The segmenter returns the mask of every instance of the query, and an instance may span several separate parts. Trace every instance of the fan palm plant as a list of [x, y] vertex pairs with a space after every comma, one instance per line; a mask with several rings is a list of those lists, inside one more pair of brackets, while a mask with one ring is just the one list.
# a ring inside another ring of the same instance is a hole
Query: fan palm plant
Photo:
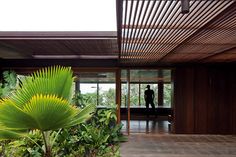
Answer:
[[37, 129], [41, 131], [42, 135], [45, 145], [45, 156], [51, 156], [51, 150], [52, 144], [49, 139], [50, 132], [53, 130], [58, 130], [62, 128], [70, 127], [78, 124], [84, 121], [89, 118], [95, 109], [95, 105], [90, 105], [82, 109], [77, 108], [71, 104], [71, 91], [73, 79], [73, 75], [72, 70], [68, 67], [55, 66], [53, 67], [45, 68], [38, 71], [34, 73], [29, 77], [22, 82], [22, 87], [17, 89], [13, 95], [10, 98], [4, 99], [0, 102], [0, 138], [5, 139], [17, 138], [22, 136], [26, 136], [26, 134], [29, 130], [33, 130]]

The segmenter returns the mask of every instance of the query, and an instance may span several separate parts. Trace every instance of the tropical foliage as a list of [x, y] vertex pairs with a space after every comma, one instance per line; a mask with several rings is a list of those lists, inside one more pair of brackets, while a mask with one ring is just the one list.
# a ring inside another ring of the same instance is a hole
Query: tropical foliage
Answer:
[[7, 71], [4, 71], [2, 75], [3, 77], [2, 81], [0, 83], [0, 98], [4, 98], [10, 96], [12, 91], [14, 91], [16, 87], [17, 81], [17, 76], [15, 72], [11, 70]]
[[74, 127], [69, 129], [64, 129], [59, 135], [56, 142], [58, 146], [57, 148], [61, 148], [57, 152], [58, 155], [63, 156], [69, 156], [68, 153], [72, 156], [91, 157], [116, 157], [120, 156], [119, 151], [119, 143], [127, 139], [122, 135], [121, 130], [121, 125], [116, 123], [116, 111], [114, 107], [109, 109], [101, 109], [97, 111], [97, 112], [88, 122], [80, 124], [78, 127]]
[[28, 130], [38, 130], [41, 132], [44, 143], [44, 156], [52, 156], [51, 148], [53, 144], [54, 138], [52, 138], [52, 130], [59, 130], [62, 128], [66, 128], [77, 125], [82, 122], [91, 117], [91, 113], [95, 111], [95, 105], [89, 105], [82, 110], [76, 107], [71, 105], [71, 90], [73, 79], [73, 74], [71, 68], [67, 67], [55, 66], [42, 69], [32, 74], [23, 81], [22, 82], [22, 86], [17, 88], [16, 90], [10, 98], [4, 99], [0, 102], [0, 139], [12, 139], [22, 137], [28, 137]]
[[[120, 157], [119, 147], [119, 143], [128, 140], [121, 134], [121, 125], [116, 123], [116, 108], [110, 108], [108, 109], [101, 109], [96, 112], [89, 121], [82, 123], [77, 126], [62, 129], [59, 133], [55, 131], [51, 132], [51, 137], [55, 138], [54, 146], [52, 150], [52, 154], [57, 157], [63, 156], [64, 157]], [[30, 131], [29, 135], [30, 139], [26, 137], [24, 137], [19, 140], [15, 140], [8, 143], [3, 147], [0, 148], [0, 155], [4, 156], [9, 157], [16, 156], [35, 157], [39, 157], [43, 155], [43, 150], [41, 149], [43, 144], [42, 135], [38, 130], [33, 130], [35, 131]]]

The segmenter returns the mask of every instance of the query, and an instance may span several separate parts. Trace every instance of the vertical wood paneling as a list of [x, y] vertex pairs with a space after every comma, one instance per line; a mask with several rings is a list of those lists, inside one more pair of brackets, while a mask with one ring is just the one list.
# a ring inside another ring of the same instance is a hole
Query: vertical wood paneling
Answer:
[[175, 74], [175, 96], [174, 94], [175, 102], [174, 108], [175, 114], [175, 133], [181, 133], [220, 134], [229, 134], [236, 133], [236, 100], [235, 96], [236, 84], [236, 72], [233, 68], [227, 67], [194, 67], [190, 68], [186, 67], [181, 67], [176, 69]]
[[229, 73], [228, 69], [223, 70], [222, 68], [222, 70], [217, 72], [218, 79], [217, 77], [216, 81], [218, 82], [220, 88], [216, 89], [216, 93], [217, 92], [219, 97], [218, 104], [219, 107], [218, 108], [219, 121], [218, 121], [220, 125], [218, 125], [218, 129], [220, 134], [224, 134], [228, 132], [230, 132], [230, 109], [229, 94], [231, 83], [228, 81], [230, 80], [229, 77], [230, 76]]
[[195, 76], [194, 87], [195, 91], [194, 95], [194, 100], [195, 106], [194, 104], [195, 114], [195, 132], [198, 133], [202, 133], [207, 132], [207, 119], [206, 119], [208, 111], [208, 100], [209, 90], [208, 92], [209, 85], [209, 81], [207, 77], [208, 76], [207, 71], [206, 69], [202, 68], [199, 69], [199, 70], [195, 72]]
[[[191, 68], [185, 68], [183, 69], [176, 69], [175, 74], [176, 72], [175, 81], [175, 95], [174, 93], [175, 104], [174, 109], [175, 115], [174, 120], [175, 118], [175, 132], [178, 133], [183, 133], [181, 132], [188, 133], [192, 133], [194, 129], [194, 123], [192, 123], [194, 119], [193, 104], [193, 88], [192, 90], [193, 84], [193, 80], [194, 78], [193, 73], [193, 69]], [[183, 76], [189, 76], [187, 77], [181, 77]]]
[[[208, 127], [207, 133], [211, 133], [210, 134], [218, 131], [217, 126], [216, 120], [217, 122], [218, 120], [218, 107], [217, 103], [218, 105], [217, 99], [219, 99], [217, 92], [216, 92], [218, 88], [217, 86], [218, 86], [217, 82], [215, 81], [216, 75], [213, 71], [209, 71], [210, 86], [209, 89], [209, 105], [207, 109], [208, 109], [208, 113], [206, 119], [207, 119]], [[210, 92], [213, 91], [215, 92]]]
[[236, 73], [231, 73], [230, 78], [231, 86], [229, 96], [230, 96], [229, 100], [230, 106], [230, 121], [231, 125], [230, 126], [232, 134], [236, 134], [236, 112], [235, 114], [236, 110], [236, 98], [235, 94], [236, 84]]

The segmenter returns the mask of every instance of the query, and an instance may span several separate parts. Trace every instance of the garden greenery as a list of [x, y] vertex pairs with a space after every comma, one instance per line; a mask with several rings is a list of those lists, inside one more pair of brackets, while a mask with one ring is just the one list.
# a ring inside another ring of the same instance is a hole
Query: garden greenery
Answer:
[[59, 132], [61, 128], [68, 128], [76, 125], [83, 122], [91, 116], [95, 109], [95, 105], [87, 105], [84, 109], [80, 109], [76, 107], [71, 104], [71, 93], [72, 83], [74, 79], [72, 70], [68, 67], [55, 66], [42, 69], [32, 74], [23, 81], [21, 87], [17, 88], [11, 97], [3, 99], [0, 103], [0, 139], [13, 139], [21, 137], [26, 137], [30, 138], [28, 135], [29, 130], [38, 130], [42, 134], [42, 138], [44, 143], [44, 147], [42, 149], [44, 153], [44, 156], [52, 156], [52, 148], [54, 140], [51, 135], [53, 130], [59, 130]]
[[[99, 109], [92, 117], [89, 121], [80, 124], [69, 128], [63, 128], [60, 132], [56, 131], [51, 132], [50, 138], [54, 138], [55, 141], [53, 145], [52, 152], [53, 156], [61, 157], [59, 156], [70, 157], [120, 157], [119, 147], [119, 143], [128, 140], [121, 134], [121, 125], [116, 123], [116, 112], [115, 108], [106, 109]], [[44, 155], [43, 149], [44, 145], [41, 134], [38, 130], [34, 130], [29, 132], [29, 137], [24, 137], [19, 140], [10, 141], [6, 144], [2, 146], [0, 152], [4, 153], [6, 157], [16, 156], [35, 157], [39, 157]]]
[[[116, 123], [116, 110], [115, 106], [110, 108], [98, 109], [95, 114], [95, 105], [88, 105], [78, 93], [77, 94], [72, 101], [71, 92], [71, 88], [73, 79], [71, 68], [56, 66], [58, 67], [53, 67], [45, 68], [33, 74], [22, 82], [22, 86], [16, 89], [14, 93], [9, 99], [3, 99], [0, 103], [0, 138], [5, 140], [0, 141], [0, 156], [12, 157], [13, 156], [36, 157], [46, 156], [85, 157], [116, 157], [120, 156], [119, 151], [119, 143], [127, 139], [121, 134], [121, 125]], [[72, 102], [75, 102], [76, 106], [72, 106]], [[88, 117], [92, 117], [88, 121]]]

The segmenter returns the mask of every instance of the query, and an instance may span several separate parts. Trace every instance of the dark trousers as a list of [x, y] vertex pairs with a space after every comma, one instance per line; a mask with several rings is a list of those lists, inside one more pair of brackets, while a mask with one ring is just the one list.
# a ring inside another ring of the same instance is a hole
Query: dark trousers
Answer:
[[148, 113], [149, 111], [149, 104], [151, 104], [152, 109], [155, 114], [155, 103], [154, 105], [153, 101], [146, 101], [146, 110], [147, 112], [145, 113], [150, 114]]

